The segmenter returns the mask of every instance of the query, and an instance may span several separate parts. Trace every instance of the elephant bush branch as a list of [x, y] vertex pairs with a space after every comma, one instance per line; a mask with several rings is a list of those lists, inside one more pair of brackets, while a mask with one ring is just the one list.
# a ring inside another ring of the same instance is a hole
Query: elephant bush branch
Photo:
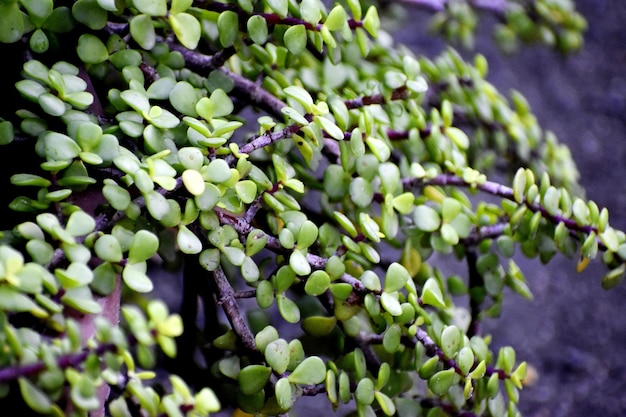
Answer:
[[[305, 396], [318, 396], [335, 410], [353, 410], [360, 416], [517, 416], [528, 367], [510, 345], [497, 349], [490, 335], [481, 333], [481, 320], [498, 317], [506, 288], [531, 300], [533, 293], [516, 261], [520, 255], [546, 262], [558, 253], [576, 258], [579, 272], [595, 259], [608, 267], [601, 284], [610, 289], [624, 278], [626, 254], [626, 234], [610, 225], [607, 210], [584, 198], [569, 150], [550, 132], [542, 130], [522, 94], [502, 95], [488, 80], [488, 62], [480, 54], [470, 63], [451, 47], [436, 58], [421, 56], [394, 42], [385, 27], [391, 2], [262, 0], [215, 1], [165, 0], [0, 1], [0, 48], [9, 64], [1, 83], [9, 98], [0, 110], [0, 140], [6, 152], [2, 175], [10, 179], [3, 198], [10, 211], [3, 216], [0, 254], [0, 402], [30, 415], [198, 416], [230, 409], [245, 415], [286, 415]], [[535, 41], [567, 53], [580, 46], [585, 22], [568, 1], [400, 1], [403, 7], [433, 11], [432, 26], [449, 39], [470, 46], [477, 20], [486, 12], [496, 16], [495, 39], [506, 50]], [[159, 277], [167, 269], [183, 276], [173, 292]], [[465, 260], [466, 276], [447, 269], [447, 259]]]

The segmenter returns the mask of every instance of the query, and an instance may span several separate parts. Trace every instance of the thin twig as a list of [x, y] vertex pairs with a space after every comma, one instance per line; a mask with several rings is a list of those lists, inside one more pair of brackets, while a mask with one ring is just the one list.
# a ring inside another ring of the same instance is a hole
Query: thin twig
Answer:
[[254, 335], [253, 335], [242, 314], [236, 301], [235, 291], [234, 291], [222, 269], [219, 268], [213, 272], [213, 278], [216, 285], [217, 293], [217, 304], [222, 306], [223, 310], [227, 317], [243, 348], [250, 352], [257, 352]]
[[[482, 183], [470, 183], [453, 174], [440, 174], [435, 177], [430, 179], [408, 178], [403, 180], [403, 185], [409, 188], [428, 185], [449, 186], [463, 187], [475, 189], [496, 196], [516, 202], [514, 195], [513, 189], [499, 183], [491, 181], [486, 181]], [[544, 218], [556, 224], [562, 222], [570, 230], [587, 234], [594, 232], [598, 235], [598, 230], [596, 226], [578, 224], [575, 220], [562, 216], [549, 213], [546, 208], [535, 202], [523, 202], [532, 212], [540, 212]], [[599, 245], [604, 248], [603, 244], [599, 241]]]

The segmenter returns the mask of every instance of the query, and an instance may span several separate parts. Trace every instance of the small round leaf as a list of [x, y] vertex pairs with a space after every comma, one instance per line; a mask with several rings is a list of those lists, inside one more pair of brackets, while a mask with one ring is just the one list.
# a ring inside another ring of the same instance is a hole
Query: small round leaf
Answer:
[[326, 370], [326, 366], [320, 357], [315, 356], [311, 356], [302, 361], [287, 378], [291, 383], [301, 385], [312, 385], [320, 383], [325, 380]]

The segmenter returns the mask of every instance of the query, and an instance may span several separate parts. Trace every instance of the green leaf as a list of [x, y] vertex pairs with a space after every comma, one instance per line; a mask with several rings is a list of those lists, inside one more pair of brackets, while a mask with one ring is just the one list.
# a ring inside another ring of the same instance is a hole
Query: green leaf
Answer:
[[364, 18], [363, 22], [363, 26], [368, 33], [373, 37], [377, 37], [378, 30], [380, 29], [380, 20], [378, 14], [377, 8], [372, 5], [368, 9]]
[[[169, 92], [168, 97], [172, 105], [176, 110], [185, 115], [194, 117], [197, 115], [196, 108], [197, 103], [200, 98], [200, 94], [189, 82], [183, 81], [179, 81]], [[150, 94], [150, 88], [147, 93]]]
[[[14, 129], [12, 123], [9, 121], [0, 121], [0, 145], [4, 145], [8, 144], [12, 142], [14, 138]], [[35, 136], [37, 135], [32, 135]]]
[[147, 14], [140, 14], [132, 17], [130, 21], [130, 32], [133, 39], [138, 43], [140, 47], [146, 50], [150, 50], [156, 45], [156, 34], [152, 18]]
[[297, 249], [304, 249], [308, 248], [316, 242], [319, 232], [317, 226], [311, 221], [307, 219], [301, 224], [297, 234]]
[[441, 215], [443, 223], [448, 223], [454, 220], [461, 212], [463, 208], [462, 204], [457, 200], [453, 198], [445, 197], [441, 204]]
[[321, 383], [325, 379], [326, 371], [326, 366], [322, 360], [316, 356], [311, 356], [302, 361], [288, 377], [289, 382], [300, 385], [312, 385]]
[[329, 13], [324, 24], [330, 31], [336, 31], [341, 30], [346, 23], [346, 16], [345, 9], [340, 5], [336, 5]]
[[304, 331], [308, 334], [314, 337], [323, 337], [329, 335], [334, 329], [336, 325], [337, 321], [336, 317], [311, 316], [304, 318], [301, 322], [301, 326]]
[[294, 390], [291, 384], [287, 378], [281, 378], [276, 382], [275, 389], [276, 401], [282, 410], [288, 410], [292, 407], [294, 400]]
[[444, 308], [446, 307], [441, 290], [437, 281], [435, 278], [429, 278], [424, 285], [422, 290], [421, 301], [425, 304], [433, 306], [439, 308]]
[[29, 40], [29, 45], [32, 51], [38, 53], [42, 53], [46, 52], [49, 48], [50, 44], [48, 37], [44, 31], [40, 29], [36, 29], [32, 34]]
[[302, 25], [298, 24], [290, 27], [285, 31], [283, 40], [284, 40], [285, 45], [290, 52], [295, 55], [299, 55], [306, 50], [307, 38], [306, 28]]
[[463, 335], [461, 330], [455, 326], [446, 326], [443, 331], [441, 335], [441, 348], [448, 359], [449, 358], [453, 358], [461, 347]]
[[146, 262], [138, 262], [140, 263], [126, 264], [122, 273], [122, 277], [125, 284], [131, 289], [140, 293], [146, 293], [152, 291], [153, 287], [153, 283], [147, 275], [146, 272]]
[[116, 278], [118, 274], [112, 264], [107, 262], [104, 262], [99, 265], [93, 270], [94, 277], [90, 285], [93, 290], [97, 293], [101, 295], [108, 295], [112, 293], [115, 288], [116, 284]]
[[0, 43], [12, 43], [18, 41], [22, 36], [24, 32], [24, 19], [22, 17], [18, 2], [10, 2], [8, 3], [4, 2], [0, 4]]
[[94, 250], [97, 256], [104, 261], [109, 262], [116, 263], [122, 261], [122, 252], [121, 247], [118, 240], [114, 236], [110, 235], [103, 235], [97, 239], [94, 246]]
[[359, 223], [362, 229], [363, 234], [373, 242], [380, 242], [382, 236], [378, 223], [367, 213], [363, 212], [359, 214]]
[[[172, 113], [168, 110], [162, 108], [158, 106], [152, 106], [147, 116], [152, 125], [161, 129], [171, 129], [176, 127], [181, 121]], [[144, 131], [144, 136], [149, 139], [146, 134], [146, 131]]]
[[170, 13], [179, 13], [187, 11], [192, 5], [193, 4], [193, 0], [172, 0], [170, 8]]
[[128, 262], [132, 264], [142, 262], [147, 260], [154, 256], [159, 246], [159, 238], [154, 234], [146, 230], [140, 230], [133, 235], [130, 245], [128, 255]]
[[305, 276], [311, 274], [311, 266], [306, 258], [306, 252], [301, 250], [297, 249], [292, 252], [289, 258], [289, 264], [292, 270], [297, 274], [301, 276]]
[[468, 374], [470, 370], [474, 365], [474, 354], [471, 348], [466, 346], [460, 349], [457, 359], [457, 363], [459, 367], [464, 374]]
[[188, 254], [199, 254], [202, 250], [202, 243], [198, 237], [190, 230], [184, 225], [180, 225], [178, 230], [177, 239], [177, 243], [179, 248], [183, 253]]
[[[484, 360], [482, 360], [474, 369], [469, 375], [472, 379], [478, 379], [482, 378], [485, 374], [486, 370], [486, 365]], [[468, 354], [467, 354], [468, 358], [470, 355]], [[467, 348], [464, 348], [461, 352], [465, 349]], [[458, 359], [462, 359], [461, 357]], [[473, 354], [472, 356], [473, 359]]]
[[146, 93], [135, 90], [126, 90], [120, 93], [121, 99], [125, 102], [131, 107], [138, 112], [142, 114], [148, 114], [150, 110], [150, 104]]
[[461, 150], [465, 150], [469, 147], [470, 143], [469, 139], [466, 133], [459, 129], [455, 127], [448, 127], [445, 129], [445, 133], [452, 142]]
[[415, 208], [414, 213], [414, 218], [415, 224], [417, 228], [423, 231], [432, 232], [440, 228], [441, 223], [441, 219], [438, 212], [430, 206], [420, 205]]
[[248, 235], [246, 239], [246, 256], [252, 256], [264, 249], [268, 239], [267, 235], [263, 231], [259, 229], [253, 229]]
[[165, 16], [167, 13], [167, 7], [166, 0], [134, 0], [133, 5], [142, 13], [152, 16]]
[[159, 220], [165, 217], [169, 213], [170, 209], [169, 203], [165, 197], [156, 190], [153, 190], [146, 193], [145, 196], [146, 205], [149, 213], [154, 219]]
[[280, 313], [283, 318], [289, 323], [299, 323], [301, 315], [300, 311], [296, 303], [292, 300], [288, 298], [283, 294], [278, 294], [276, 297], [277, 306]]
[[395, 210], [404, 215], [409, 214], [413, 210], [415, 201], [415, 197], [413, 193], [409, 192], [405, 192], [393, 198], [392, 203]]
[[250, 180], [245, 180], [235, 183], [235, 190], [238, 196], [244, 204], [249, 204], [253, 202], [256, 198], [257, 194], [257, 188], [256, 183]]
[[220, 248], [225, 258], [232, 264], [236, 266], [242, 266], [245, 259], [245, 253], [242, 248], [231, 246], [227, 246]]
[[302, 19], [312, 24], [317, 24], [322, 17], [321, 13], [320, 4], [319, 0], [303, 0], [300, 5], [300, 15]]
[[268, 37], [268, 27], [265, 18], [259, 15], [255, 15], [248, 18], [247, 24], [248, 34], [254, 43], [261, 45], [266, 44]]
[[289, 86], [282, 90], [287, 96], [289, 98], [293, 99], [299, 103], [303, 107], [304, 111], [308, 113], [312, 111], [313, 105], [313, 100], [311, 96], [308, 91], [301, 87], [297, 86]]
[[[106, 25], [108, 16], [107, 11], [100, 7], [96, 0], [80, 0], [75, 2], [72, 8], [72, 16], [78, 21], [93, 30], [98, 30], [103, 29]], [[50, 7], [46, 17], [52, 12], [52, 1], [37, 1], [43, 4], [50, 3]]]
[[[233, 102], [228, 95], [222, 88], [218, 88], [211, 93], [210, 100], [213, 105], [213, 117], [223, 117], [229, 115], [233, 112], [234, 108]], [[219, 129], [215, 125], [216, 129], [214, 134], [219, 136]]]
[[374, 394], [376, 400], [385, 414], [388, 416], [393, 416], [396, 412], [396, 408], [391, 398], [382, 392], [376, 391]]
[[317, 270], [312, 273], [307, 280], [305, 284], [305, 292], [309, 295], [313, 296], [317, 296], [323, 294], [329, 287], [331, 281], [329, 276], [326, 272], [321, 270]]
[[626, 265], [622, 263], [619, 267], [613, 269], [606, 273], [602, 280], [601, 284], [603, 288], [607, 290], [613, 288], [624, 280], [624, 278], [626, 271]]
[[308, 120], [297, 110], [291, 107], [287, 106], [282, 108], [281, 107], [281, 112], [298, 124], [305, 126], [309, 124]]
[[200, 170], [204, 162], [204, 157], [200, 149], [193, 147], [186, 147], [178, 149], [178, 159], [181, 164], [187, 169]]
[[195, 49], [199, 42], [201, 35], [201, 26], [199, 21], [193, 15], [186, 13], [171, 13], [169, 16], [169, 22], [176, 36], [182, 45], [189, 49]]
[[82, 34], [78, 40], [77, 53], [80, 59], [87, 64], [98, 64], [104, 62], [109, 58], [109, 54], [105, 44], [98, 38], [94, 35], [90, 34]]
[[222, 159], [215, 159], [202, 169], [203, 176], [206, 181], [218, 184], [228, 181], [231, 177], [231, 173], [230, 166]]
[[12, 184], [19, 186], [28, 186], [45, 187], [49, 187], [51, 184], [50, 180], [37, 175], [31, 174], [16, 174], [12, 176], [10, 180]]
[[28, 240], [28, 242], [26, 245], [26, 249], [33, 259], [33, 261], [41, 265], [44, 265], [51, 261], [54, 254], [54, 249], [49, 243], [39, 239]]
[[241, 369], [237, 377], [239, 388], [242, 393], [246, 395], [252, 395], [264, 388], [268, 382], [272, 371], [271, 368], [260, 365], [249, 365]]
[[76, 135], [75, 137], [77, 142], [83, 151], [90, 151], [95, 148], [99, 145], [103, 135], [102, 128], [98, 125], [94, 123], [88, 122], [80, 123], [76, 131]]
[[18, 379], [21, 395], [28, 406], [34, 411], [39, 414], [46, 414], [52, 412], [53, 408], [53, 403], [50, 397], [43, 392], [39, 387], [26, 378], [20, 377]]
[[183, 183], [185, 187], [189, 192], [191, 194], [195, 196], [201, 195], [205, 190], [205, 184], [204, 179], [201, 174], [197, 171], [192, 169], [186, 169], [181, 176]]
[[17, 289], [4, 285], [0, 287], [0, 307], [3, 311], [12, 312], [30, 312], [40, 317], [44, 317], [48, 314], [40, 308], [30, 297]]
[[332, 138], [338, 140], [344, 140], [344, 133], [337, 125], [327, 118], [320, 116], [315, 116], [314, 121], [319, 124], [326, 134], [327, 134]]
[[199, 257], [199, 261], [202, 267], [209, 271], [215, 271], [220, 265], [220, 251], [217, 249], [207, 249], [202, 251]]
[[455, 376], [455, 372], [453, 368], [452, 368], [438, 372], [429, 379], [428, 384], [429, 388], [435, 395], [442, 396], [447, 393], [454, 382]]
[[350, 182], [349, 191], [351, 199], [358, 207], [363, 208], [368, 207], [371, 203], [373, 199], [374, 193], [373, 188], [370, 182], [361, 177], [358, 177]]
[[85, 286], [79, 287], [68, 289], [61, 298], [61, 301], [66, 305], [82, 313], [89, 314], [100, 314], [102, 310], [101, 304], [94, 300], [91, 292], [89, 288]]
[[371, 404], [374, 400], [374, 382], [368, 378], [364, 378], [359, 381], [356, 388], [355, 393], [355, 397], [356, 401], [360, 404], [367, 404], [365, 405]]
[[226, 48], [232, 46], [234, 42], [239, 34], [239, 26], [238, 17], [236, 13], [232, 11], [228, 10], [221, 13], [218, 18], [217, 23], [219, 34], [220, 43]]
[[285, 291], [293, 284], [296, 279], [296, 274], [291, 268], [286, 266], [282, 266], [278, 271], [274, 278], [274, 287], [277, 293], [281, 293]]
[[451, 245], [456, 245], [459, 241], [459, 236], [458, 234], [452, 225], [446, 223], [441, 226], [441, 238], [447, 243]]
[[278, 339], [269, 343], [264, 350], [265, 359], [267, 363], [276, 373], [281, 374], [286, 371], [290, 361], [290, 350], [287, 341], [283, 339]]
[[380, 292], [382, 289], [380, 280], [377, 274], [370, 270], [365, 270], [361, 276], [360, 280], [367, 289], [374, 292]]
[[268, 325], [256, 334], [255, 339], [255, 343], [257, 348], [260, 352], [264, 352], [268, 344], [273, 341], [278, 339], [279, 337], [277, 330], [272, 325]]
[[102, 190], [104, 196], [114, 209], [122, 211], [127, 209], [131, 202], [131, 198], [129, 193], [126, 189], [121, 187], [117, 185], [110, 184], [104, 186]]
[[288, 9], [288, 0], [266, 0], [267, 3], [270, 8], [281, 17], [285, 17], [287, 15]]
[[241, 265], [241, 272], [242, 276], [246, 281], [250, 283], [258, 281], [260, 277], [260, 272], [259, 268], [254, 260], [250, 256], [245, 256], [243, 261]]
[[67, 106], [61, 99], [54, 95], [47, 92], [42, 94], [37, 97], [38, 102], [43, 110], [48, 114], [52, 116], [60, 116], [64, 114], [67, 110]]
[[389, 353], [393, 353], [397, 351], [400, 347], [401, 338], [402, 332], [399, 324], [393, 323], [388, 327], [383, 336], [383, 346], [385, 350]]
[[513, 256], [515, 251], [515, 240], [509, 236], [505, 235], [501, 235], [496, 240], [496, 244], [498, 249], [502, 255], [509, 258]]
[[398, 291], [403, 288], [410, 278], [408, 271], [404, 268], [401, 264], [394, 262], [389, 267], [386, 274], [385, 281], [384, 292], [391, 292]]
[[211, 389], [207, 388], [202, 388], [194, 397], [194, 402], [195, 410], [202, 415], [209, 415], [209, 413], [215, 413], [221, 410], [221, 406], [219, 400], [216, 395]]
[[379, 162], [383, 162], [388, 160], [391, 155], [391, 150], [385, 142], [380, 139], [372, 137], [367, 137], [365, 141], [372, 153], [375, 155]]
[[270, 307], [273, 303], [275, 298], [274, 295], [274, 289], [269, 281], [263, 280], [258, 285], [256, 291], [256, 297], [257, 303], [261, 308], [265, 309]]
[[95, 229], [96, 224], [94, 218], [80, 209], [71, 214], [67, 222], [66, 231], [75, 237], [78, 236], [83, 236], [91, 232]]
[[381, 295], [380, 300], [383, 308], [393, 316], [399, 316], [403, 314], [402, 308], [399, 302], [397, 293], [393, 293], [383, 292]]

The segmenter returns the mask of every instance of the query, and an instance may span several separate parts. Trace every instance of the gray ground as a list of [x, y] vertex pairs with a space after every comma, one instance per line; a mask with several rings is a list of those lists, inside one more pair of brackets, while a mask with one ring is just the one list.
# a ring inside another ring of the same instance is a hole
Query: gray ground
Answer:
[[[521, 393], [522, 410], [527, 417], [592, 416], [626, 416], [626, 283], [611, 291], [602, 290], [599, 283], [605, 269], [601, 267], [590, 267], [582, 275], [575, 272], [575, 261], [557, 257], [546, 267], [528, 262], [525, 270], [536, 299], [532, 303], [511, 295], [506, 301], [502, 318], [486, 324], [499, 345], [510, 344], [516, 348], [519, 359], [526, 360], [537, 369], [539, 376], [535, 384]], [[590, 22], [584, 50], [566, 59], [544, 48], [526, 49], [511, 57], [505, 57], [496, 50], [488, 39], [479, 40], [476, 50], [486, 56], [490, 64], [489, 80], [503, 91], [514, 87], [526, 96], [543, 127], [553, 131], [569, 146], [578, 165], [588, 197], [610, 210], [612, 226], [622, 229], [626, 228], [626, 185], [624, 181], [624, 159], [626, 152], [626, 8], [624, 0], [578, 0], [577, 6]], [[403, 43], [409, 44], [419, 53], [428, 53], [441, 47], [437, 41], [424, 40], [422, 29], [402, 36]]]

